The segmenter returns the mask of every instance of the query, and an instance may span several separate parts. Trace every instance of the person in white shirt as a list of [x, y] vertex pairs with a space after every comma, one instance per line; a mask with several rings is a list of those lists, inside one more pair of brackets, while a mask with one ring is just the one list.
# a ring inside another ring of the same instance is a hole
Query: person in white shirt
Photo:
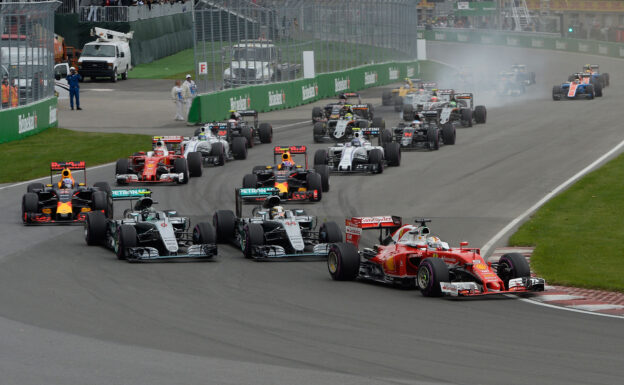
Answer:
[[182, 85], [183, 88], [185, 88], [185, 93], [187, 96], [184, 101], [185, 113], [187, 117], [193, 100], [197, 93], [197, 87], [190, 74], [186, 74], [186, 79]]
[[178, 79], [171, 91], [171, 97], [176, 107], [176, 114], [174, 120], [179, 121], [184, 121], [183, 110], [184, 103], [185, 97], [185, 89], [181, 85], [181, 83]]

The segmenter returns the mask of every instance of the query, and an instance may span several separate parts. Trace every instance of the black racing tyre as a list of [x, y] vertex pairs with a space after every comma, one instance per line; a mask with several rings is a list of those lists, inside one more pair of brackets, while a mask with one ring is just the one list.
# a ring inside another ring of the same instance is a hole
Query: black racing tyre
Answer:
[[[113, 218], [114, 211], [113, 208], [113, 203], [112, 190], [108, 182], [96, 182], [94, 185], [95, 188], [99, 189], [100, 192], [106, 193], [106, 208], [104, 212], [107, 218]], [[95, 204], [95, 197], [94, 199], [94, 206]]]
[[258, 130], [259, 138], [261, 143], [270, 143], [272, 142], [273, 130], [272, 125], [268, 123], [260, 123]]
[[257, 165], [258, 166], [254, 166], [252, 170], [252, 174], [253, 172], [254, 174], [258, 171], [263, 171], [267, 169], [267, 166]]
[[509, 288], [509, 280], [516, 278], [530, 277], [530, 267], [524, 255], [517, 253], [509, 253], [500, 257], [497, 269], [497, 274], [504, 284], [507, 291]]
[[95, 187], [99, 189], [101, 191], [103, 191], [107, 193], [107, 195], [112, 196], [112, 190], [109, 183], [100, 181], [101, 182], [98, 182], [94, 183], [93, 187]]
[[241, 247], [244, 254], [245, 258], [253, 258], [253, 250], [254, 246], [259, 246], [265, 244], [264, 234], [264, 230], [261, 224], [255, 223], [248, 223], [244, 228], [244, 234], [242, 238]]
[[190, 177], [202, 177], [202, 156], [200, 152], [190, 152], [187, 157], [187, 161], [189, 174]]
[[187, 160], [184, 158], [178, 158], [174, 160], [174, 173], [181, 174], [179, 173], [183, 174], [183, 180], [181, 181], [178, 180], [177, 184], [187, 184], [189, 179], [189, 173]]
[[439, 148], [439, 130], [437, 127], [433, 126], [428, 128], [427, 133], [427, 140], [428, 148], [431, 150], [438, 150]]
[[382, 96], [382, 105], [384, 106], [391, 105], [393, 101], [393, 95], [392, 91], [383, 91]]
[[95, 191], [92, 195], [92, 210], [95, 211], [103, 211], [108, 217], [108, 196], [106, 192], [102, 191]]
[[442, 130], [442, 138], [445, 145], [454, 145], [456, 140], [456, 130], [454, 126], [450, 123], [447, 123], [443, 125]]
[[328, 165], [324, 165], [320, 164], [322, 165], [315, 165], [314, 168], [315, 172], [319, 174], [321, 178], [322, 186], [322, 191], [324, 192], [328, 192], [330, 188], [330, 184], [329, 180], [330, 176], [330, 170]]
[[39, 210], [39, 204], [38, 194], [31, 192], [29, 192], [23, 195], [22, 204], [22, 216], [24, 223], [28, 222], [27, 218], [29, 214], [36, 214]]
[[325, 149], [320, 149], [315, 152], [314, 159], [314, 165], [324, 165], [328, 164], [328, 151]]
[[384, 166], [384, 162], [383, 155], [382, 151], [376, 148], [373, 148], [369, 153], [369, 158], [368, 160], [369, 164], [373, 165], [377, 165], [377, 168], [376, 173], [383, 173]]
[[594, 86], [593, 84], [588, 84], [586, 87], [586, 94], [588, 99], [594, 99], [595, 95], [595, 91]]
[[397, 94], [394, 98], [394, 111], [397, 112], [401, 112], [403, 107], [403, 97], [402, 97]]
[[246, 174], [243, 179], [242, 186], [244, 188], [256, 188], [258, 183], [258, 178], [256, 174]]
[[410, 104], [406, 104], [402, 106], [403, 114], [403, 120], [406, 121], [413, 121], [415, 117], [414, 109], [412, 105]]
[[321, 119], [325, 116], [324, 115], [322, 107], [313, 107], [312, 114], [312, 123], [314, 123], [317, 121], [315, 120]]
[[129, 172], [129, 159], [127, 158], [121, 158], [123, 159], [118, 159], [116, 163], [116, 173], [117, 175], [124, 174], [128, 174]]
[[106, 231], [107, 223], [106, 218], [104, 214], [98, 211], [88, 212], [86, 216], [85, 227], [85, 239], [86, 243], [90, 246], [99, 245], [103, 245], [106, 240]]
[[468, 127], [472, 127], [473, 123], [472, 118], [473, 120], [473, 112], [469, 109], [462, 109], [461, 111], [461, 115], [462, 125]]
[[321, 201], [323, 191], [322, 176], [315, 172], [308, 172], [307, 177], [306, 175], [307, 189], [310, 191], [316, 191], [316, 197], [312, 196], [309, 199], [310, 201], [315, 202]]
[[594, 88], [595, 96], [598, 97], [602, 97], [603, 95], [603, 83], [600, 81], [594, 84]]
[[605, 87], [611, 86], [610, 85], [610, 77], [609, 73], [603, 73], [602, 76], [604, 83], [603, 83]]
[[385, 145], [393, 142], [393, 137], [391, 131], [387, 129], [383, 129], [380, 133], [379, 140], [380, 145]]
[[217, 210], [213, 216], [213, 226], [216, 231], [216, 239], [218, 243], [223, 243], [229, 242], [233, 240], [235, 235], [235, 231], [236, 217], [233, 211], [229, 210]]
[[315, 143], [321, 142], [323, 137], [325, 134], [325, 125], [321, 122], [315, 122], [313, 126], [313, 138]]
[[200, 244], [205, 244], [212, 245], [216, 244], [216, 235], [215, 230], [211, 223], [207, 222], [201, 222], [196, 224], [193, 230], [192, 237], [193, 244], [197, 245]]
[[247, 139], [242, 137], [235, 137], [232, 141], [231, 147], [233, 159], [241, 160], [246, 159], [247, 155]]
[[370, 120], [374, 119], [374, 108], [373, 104], [369, 103], [367, 103], [367, 109], [365, 113], [364, 112], [363, 117]]
[[224, 166], [226, 161], [226, 156], [224, 146], [221, 142], [216, 142], [211, 144], [211, 148], [210, 155], [217, 158], [217, 162], [216, 165], [219, 166]]
[[336, 243], [343, 242], [342, 234], [339, 227], [337, 223], [332, 221], [324, 222], [321, 226], [319, 230], [319, 243]]
[[401, 148], [399, 143], [392, 142], [384, 145], [384, 156], [388, 164], [388, 166], [392, 166], [396, 167], [400, 166], [401, 160]]
[[28, 184], [27, 188], [27, 192], [29, 193], [37, 191], [42, 191], [46, 188], [45, 187], [43, 183], [35, 182], [36, 183], [32, 183]]
[[368, 120], [359, 120], [356, 122], [356, 126], [364, 129], [369, 128], [370, 125]]
[[385, 121], [380, 117], [376, 117], [372, 119], [372, 127], [376, 127], [381, 129], [385, 129]]
[[556, 101], [561, 100], [562, 93], [563, 93], [562, 89], [560, 85], [554, 85], [552, 91], [552, 99]]
[[487, 116], [487, 112], [486, 107], [482, 105], [479, 105], [475, 107], [474, 114], [474, 118], [476, 123], [479, 124], [485, 124], [486, 122]]
[[117, 235], [117, 242], [115, 248], [116, 255], [119, 260], [124, 260], [127, 256], [126, 249], [130, 247], [137, 247], [137, 235], [135, 227], [131, 225], [121, 225], [119, 228], [119, 232]]
[[327, 262], [328, 266], [328, 270], [333, 280], [342, 281], [352, 281], [358, 277], [360, 265], [360, 257], [357, 249], [355, 245], [348, 243], [335, 243], [330, 246]]
[[241, 136], [245, 138], [247, 141], [247, 147], [251, 149], [254, 145], [254, 139], [253, 134], [250, 127], [242, 127], [240, 131], [241, 132]]
[[448, 267], [441, 258], [425, 258], [420, 264], [418, 269], [416, 282], [423, 296], [428, 297], [438, 297], [442, 295], [440, 284], [442, 282], [450, 282]]

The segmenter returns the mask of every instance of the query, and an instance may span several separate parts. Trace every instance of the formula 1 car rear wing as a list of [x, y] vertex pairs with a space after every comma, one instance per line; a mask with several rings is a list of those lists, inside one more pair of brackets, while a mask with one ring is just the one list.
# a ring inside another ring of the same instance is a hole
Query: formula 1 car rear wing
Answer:
[[[242, 215], [242, 211], [243, 205], [259, 205], [263, 203], [268, 199], [272, 199], [274, 203], [279, 203], [279, 189], [274, 187], [263, 187], [259, 188], [235, 188], [235, 194], [236, 216], [240, 218]], [[277, 198], [277, 202], [275, 202], [275, 198]]]
[[432, 90], [436, 88], [437, 88], [437, 83], [435, 82], [423, 82], [421, 85], [421, 87], [427, 90]]
[[353, 217], [345, 220], [345, 228], [346, 242], [351, 243], [357, 247], [363, 230], [372, 230], [379, 229], [380, 231], [379, 240], [380, 244], [383, 240], [383, 232], [386, 231], [386, 237], [398, 229], [402, 226], [402, 218], [398, 216], [375, 216], [373, 217]]
[[86, 165], [85, 161], [69, 161], [67, 162], [51, 162], [50, 167], [50, 183], [53, 184], [53, 176], [55, 171], [61, 171], [63, 177], [67, 177], [67, 176], [71, 177], [71, 171], [78, 170], [84, 170], [84, 183], [86, 183]]
[[236, 111], [238, 113], [242, 116], [258, 116], [258, 111], [254, 110], [240, 110]]
[[181, 145], [184, 140], [184, 136], [154, 136], [152, 140], [152, 147], [153, 149], [157, 146], [165, 145], [169, 151], [175, 151], [180, 150]]
[[281, 156], [284, 154], [289, 153], [291, 157], [294, 155], [299, 155], [303, 154], [305, 158], [305, 168], [308, 169], [307, 147], [303, 145], [301, 146], [278, 146], [274, 147], [274, 163], [277, 163], [277, 155]]
[[151, 197], [152, 191], [146, 188], [138, 188], [134, 189], [113, 189], [111, 192], [111, 196], [113, 200], [135, 200], [146, 197]]
[[470, 107], [472, 110], [474, 102], [474, 97], [472, 93], [458, 93], [454, 95], [456, 100], [469, 100], [470, 102]]

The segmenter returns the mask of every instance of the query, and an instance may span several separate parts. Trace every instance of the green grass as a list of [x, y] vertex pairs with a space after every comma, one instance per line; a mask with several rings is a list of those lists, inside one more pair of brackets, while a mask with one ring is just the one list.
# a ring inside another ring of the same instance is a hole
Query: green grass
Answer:
[[510, 246], [536, 246], [531, 261], [534, 272], [546, 279], [548, 283], [620, 291], [624, 291], [624, 249], [623, 245], [624, 231], [624, 200], [622, 196], [624, 189], [624, 156], [620, 156], [601, 168], [584, 177], [570, 188], [557, 196], [547, 203], [510, 238]]
[[[401, 53], [389, 48], [379, 48], [366, 45], [348, 44], [337, 42], [315, 41], [300, 41], [291, 40], [287, 41], [276, 42], [276, 46], [282, 50], [282, 61], [301, 64], [303, 51], [310, 50], [315, 51], [316, 73], [339, 71], [354, 66], [372, 63], [371, 57], [377, 62], [393, 60], [402, 58]], [[147, 63], [138, 65], [129, 72], [129, 77], [137, 79], [184, 79], [186, 74], [190, 74], [197, 80], [197, 76], [194, 66], [194, 50], [190, 48], [179, 52], [173, 55]], [[204, 47], [199, 47], [198, 53], [208, 64], [208, 80], [221, 80], [223, 70], [221, 60], [221, 48], [232, 44], [227, 42], [205, 43]], [[303, 76], [301, 71], [298, 76]]]
[[[41, 133], [18, 141], [0, 144], [0, 163], [8, 166], [0, 176], [0, 183], [15, 182], [27, 180], [48, 175], [51, 161], [85, 161], [87, 167], [111, 162], [140, 150], [144, 150], [151, 146], [151, 137], [146, 135], [77, 132], [60, 128], [51, 128]], [[82, 181], [82, 174], [77, 178]]]

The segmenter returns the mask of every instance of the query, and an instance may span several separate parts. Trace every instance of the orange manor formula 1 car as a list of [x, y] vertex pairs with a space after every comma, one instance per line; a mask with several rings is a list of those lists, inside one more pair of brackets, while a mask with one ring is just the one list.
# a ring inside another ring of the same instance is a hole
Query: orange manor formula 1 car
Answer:
[[[80, 224], [84, 222], [87, 213], [91, 211], [99, 211], [106, 217], [112, 217], [113, 211], [113, 205], [111, 197], [111, 188], [107, 182], [96, 182], [93, 187], [86, 187], [86, 166], [84, 161], [78, 162], [52, 162], [50, 166], [50, 184], [46, 185], [39, 183], [30, 183], [27, 187], [27, 193], [23, 195], [22, 204], [22, 220], [25, 225], [41, 225]], [[76, 183], [72, 174], [76, 170], [84, 170], [84, 182]], [[55, 172], [60, 172], [60, 179], [56, 184], [52, 178]]]
[[[391, 216], [381, 217], [356, 217], [346, 220], [346, 243], [331, 244], [328, 259], [328, 270], [333, 280], [349, 280], [360, 279], [407, 287], [417, 286], [424, 296], [474, 296], [498, 294], [517, 294], [544, 290], [545, 280], [531, 277], [529, 266], [524, 256], [517, 253], [504, 254], [497, 263], [486, 263], [477, 248], [467, 248], [468, 242], [461, 242], [460, 248], [452, 248], [435, 235], [431, 234], [427, 225], [428, 219], [417, 219], [415, 225], [402, 225], [401, 217]], [[379, 244], [371, 248], [357, 249], [363, 230], [376, 229], [380, 230]]]
[[119, 159], [116, 164], [116, 175], [115, 177], [117, 184], [122, 185], [132, 183], [173, 183], [184, 184], [188, 183], [189, 177], [198, 177], [202, 175], [202, 157], [200, 152], [194, 152], [186, 154], [187, 158], [182, 153], [180, 148], [184, 139], [182, 136], [171, 136], [169, 137], [154, 137], [153, 142], [153, 150], [146, 152], [139, 152], [127, 158]]
[[[245, 175], [243, 179], [243, 188], [249, 188], [274, 187], [279, 190], [277, 194], [282, 201], [299, 201], [308, 200], [312, 202], [320, 201], [323, 193], [329, 191], [329, 167], [326, 165], [318, 165], [312, 170], [308, 168], [307, 150], [306, 146], [278, 146], [274, 148], [274, 160], [275, 166], [254, 166], [252, 174]], [[304, 155], [305, 159], [305, 166], [295, 164], [291, 155]], [[281, 156], [281, 162], [277, 164], [277, 156]]]

